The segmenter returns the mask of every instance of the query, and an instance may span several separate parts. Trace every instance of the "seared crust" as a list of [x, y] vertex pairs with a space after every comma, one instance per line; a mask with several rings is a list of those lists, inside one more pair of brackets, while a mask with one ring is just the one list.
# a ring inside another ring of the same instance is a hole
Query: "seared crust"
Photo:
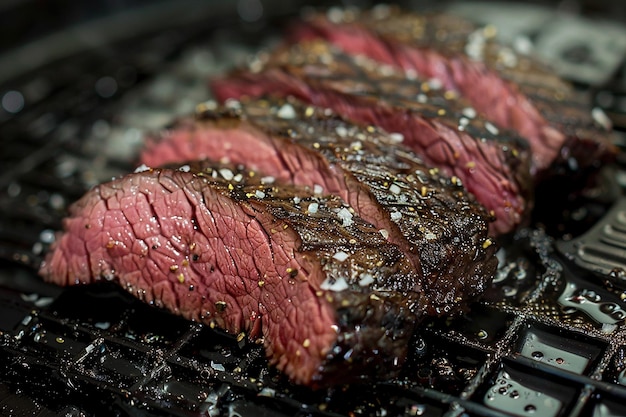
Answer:
[[458, 177], [469, 192], [473, 193], [482, 204], [495, 215], [496, 221], [490, 225], [493, 234], [507, 234], [526, 221], [533, 204], [533, 183], [530, 172], [531, 156], [527, 142], [514, 133], [498, 127], [485, 118], [455, 92], [443, 88], [440, 82], [433, 80], [424, 80], [362, 56], [350, 56], [327, 42], [311, 41], [298, 44], [268, 54], [260, 54], [248, 69], [236, 71], [224, 78], [215, 80], [211, 85], [220, 100], [245, 96], [257, 97], [269, 94], [287, 96], [291, 95], [319, 106], [331, 108], [338, 113], [357, 122], [379, 126], [391, 132], [400, 132], [403, 136], [403, 144], [421, 156], [428, 165], [441, 169], [446, 175]]
[[[293, 41], [322, 37], [334, 43], [353, 54], [364, 54], [384, 63], [420, 73], [427, 77], [437, 77], [448, 88], [457, 90], [472, 102], [475, 107], [501, 126], [516, 130], [529, 141], [533, 154], [532, 172], [541, 179], [565, 170], [580, 175], [614, 159], [617, 151], [612, 138], [611, 127], [606, 116], [594, 114], [601, 110], [592, 108], [589, 98], [580, 94], [550, 68], [531, 55], [519, 53], [509, 46], [498, 42], [496, 28], [489, 25], [480, 27], [462, 18], [443, 13], [414, 13], [395, 7], [384, 6], [365, 11], [333, 9], [333, 13], [309, 15], [305, 21], [295, 25], [290, 35]], [[561, 116], [576, 114], [573, 118]]]
[[497, 246], [487, 231], [491, 216], [464, 188], [458, 178], [447, 176], [427, 165], [412, 152], [398, 144], [396, 137], [372, 126], [363, 127], [347, 122], [333, 113], [292, 99], [273, 99], [230, 101], [226, 106], [200, 105], [197, 120], [183, 120], [160, 136], [143, 154], [143, 162], [150, 165], [199, 157], [245, 164], [279, 181], [295, 183], [339, 195], [352, 206], [358, 215], [376, 226], [384, 236], [399, 247], [412, 263], [431, 302], [430, 314], [441, 315], [460, 311], [483, 292], [495, 273], [497, 261], [494, 255]]
[[[197, 161], [178, 169], [147, 169], [95, 187], [72, 207], [64, 229], [39, 271], [46, 280], [63, 285], [87, 283], [103, 279], [115, 281], [137, 297], [190, 319], [220, 327], [234, 334], [263, 342], [270, 361], [297, 383], [318, 386], [358, 380], [365, 377], [388, 378], [397, 374], [407, 353], [408, 340], [428, 307], [428, 300], [420, 288], [419, 279], [404, 255], [372, 226], [355, 215], [348, 218], [340, 215], [350, 207], [335, 196], [315, 195], [301, 188], [263, 184], [252, 173]], [[343, 359], [345, 366], [337, 366]]]

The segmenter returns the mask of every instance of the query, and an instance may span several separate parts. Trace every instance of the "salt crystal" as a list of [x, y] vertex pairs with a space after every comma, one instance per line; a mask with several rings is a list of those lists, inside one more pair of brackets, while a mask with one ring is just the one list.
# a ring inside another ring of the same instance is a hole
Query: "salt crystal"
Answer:
[[380, 74], [387, 77], [393, 75], [395, 71], [394, 72], [394, 68], [390, 65], [383, 64], [378, 67]]
[[463, 107], [462, 114], [465, 116], [471, 119], [475, 118], [477, 115], [477, 113], [475, 109], [471, 107], [465, 107], [464, 109]]
[[389, 138], [395, 143], [400, 143], [404, 141], [404, 135], [401, 133], [394, 132], [389, 134]]
[[346, 260], [349, 256], [350, 255], [345, 252], [342, 251], [336, 252], [333, 256], [334, 259], [340, 262], [342, 262]]
[[598, 107], [594, 107], [591, 112], [591, 113], [593, 120], [605, 129], [609, 130], [612, 126], [612, 122], [611, 121], [606, 114], [602, 109]]
[[504, 48], [499, 52], [498, 56], [499, 60], [506, 66], [512, 68], [516, 66], [518, 62], [517, 57], [513, 51], [508, 48]]
[[606, 334], [610, 334], [614, 332], [617, 329], [617, 325], [616, 324], [604, 323], [602, 325], [602, 330], [601, 328], [602, 333]]
[[286, 119], [293, 119], [296, 117], [296, 113], [293, 107], [288, 103], [286, 103], [278, 110], [277, 115], [279, 118]]
[[413, 69], [408, 69], [405, 71], [405, 75], [408, 80], [416, 80], [418, 75], [416, 71]]
[[348, 133], [348, 131], [346, 127], [341, 125], [339, 126], [337, 126], [335, 130], [337, 134], [341, 137], [346, 137]]
[[360, 279], [357, 283], [361, 286], [367, 286], [373, 283], [374, 282], [374, 278], [371, 274], [367, 273], [363, 273], [360, 275]]
[[226, 108], [233, 110], [236, 110], [241, 109], [241, 104], [238, 100], [231, 98], [230, 98], [226, 100], [224, 104]]
[[428, 80], [428, 84], [431, 89], [434, 90], [438, 90], [442, 88], [443, 86], [443, 85], [442, 81], [436, 78], [432, 78]]
[[319, 287], [323, 290], [328, 290], [332, 291], [337, 292], [345, 290], [349, 288], [348, 284], [344, 278], [342, 277], [332, 280], [334, 279], [330, 278], [325, 279]]
[[345, 227], [350, 226], [353, 224], [353, 219], [352, 221], [353, 216], [350, 212], [349, 210], [344, 207], [340, 209], [337, 213], [338, 217], [342, 221], [342, 225]]
[[514, 38], [513, 45], [514, 49], [519, 53], [528, 55], [532, 52], [533, 48], [533, 44], [532, 40], [527, 37], [528, 36], [519, 35]]
[[498, 135], [499, 133], [499, 132], [498, 128], [489, 122], [485, 122], [485, 127], [490, 133], [494, 135]]
[[151, 169], [151, 168], [144, 164], [142, 164], [136, 168], [134, 172], [137, 173], [148, 171]]
[[210, 366], [215, 370], [223, 372], [226, 370], [224, 366], [223, 365], [219, 363], [216, 363], [213, 361], [212, 360]]
[[224, 168], [223, 168], [219, 170], [220, 175], [225, 179], [228, 181], [232, 180], [234, 178], [234, 174], [233, 173], [230, 169]]
[[392, 194], [399, 195], [401, 191], [401, 188], [396, 184], [391, 184], [391, 187], [390, 185], [389, 190]]

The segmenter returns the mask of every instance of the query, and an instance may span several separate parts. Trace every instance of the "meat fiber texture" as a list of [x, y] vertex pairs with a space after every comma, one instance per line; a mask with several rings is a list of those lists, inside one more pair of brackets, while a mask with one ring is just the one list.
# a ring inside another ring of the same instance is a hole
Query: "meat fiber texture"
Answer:
[[614, 158], [617, 151], [611, 139], [611, 123], [599, 108], [592, 109], [589, 98], [578, 93], [551, 70], [534, 59], [498, 42], [496, 29], [492, 26], [478, 27], [463, 19], [443, 13], [419, 14], [393, 7], [380, 6], [368, 11], [332, 9], [326, 14], [313, 14], [303, 21], [294, 24], [290, 36], [291, 41], [297, 42], [307, 39], [324, 38], [351, 54], [367, 56], [375, 60], [426, 78], [436, 78], [447, 88], [457, 91], [471, 102], [474, 108], [502, 127], [515, 130], [528, 141], [532, 150], [532, 174], [540, 178], [562, 173], [582, 176]]
[[406, 255], [420, 279], [420, 284], [430, 301], [428, 311], [432, 315], [447, 315], [460, 312], [471, 302], [483, 294], [495, 272], [497, 260], [494, 255], [497, 246], [487, 231], [491, 216], [463, 187], [458, 178], [445, 176], [398, 143], [398, 138], [372, 126], [364, 127], [348, 122], [330, 111], [305, 104], [295, 99], [229, 101], [227, 105], [218, 107], [212, 102], [200, 106], [196, 119], [185, 119], [153, 138], [142, 155], [142, 162], [149, 166], [200, 158], [244, 165], [261, 173], [267, 181], [298, 184], [314, 191], [338, 195], [351, 205], [358, 216], [375, 226], [388, 241], [396, 245]]
[[429, 306], [411, 264], [396, 246], [386, 241], [377, 228], [359, 218], [350, 207], [337, 197], [314, 194], [301, 188], [268, 185], [254, 179], [261, 176], [228, 168], [211, 169], [212, 165], [197, 162], [178, 169], [146, 169], [97, 186], [72, 205], [62, 231], [41, 267], [40, 273], [48, 281], [63, 285], [86, 284], [103, 280], [114, 281], [142, 300], [167, 309], [186, 318], [222, 328], [233, 334], [263, 342], [269, 361], [296, 383], [318, 386], [354, 381], [364, 378], [390, 378], [398, 373], [406, 355], [411, 335]]
[[493, 234], [508, 234], [526, 221], [533, 205], [533, 183], [530, 172], [531, 157], [527, 143], [516, 134], [508, 132], [485, 119], [466, 101], [453, 91], [443, 89], [441, 82], [416, 78], [367, 58], [348, 55], [328, 42], [305, 42], [267, 54], [260, 54], [248, 69], [238, 70], [225, 77], [213, 80], [212, 87], [217, 98], [222, 101], [232, 98], [271, 95], [293, 96], [321, 107], [330, 108], [343, 116], [358, 122], [382, 127], [389, 132], [399, 133], [403, 143], [424, 158], [425, 162], [440, 169], [447, 175], [458, 177], [467, 190], [495, 215], [496, 221], [490, 225]]

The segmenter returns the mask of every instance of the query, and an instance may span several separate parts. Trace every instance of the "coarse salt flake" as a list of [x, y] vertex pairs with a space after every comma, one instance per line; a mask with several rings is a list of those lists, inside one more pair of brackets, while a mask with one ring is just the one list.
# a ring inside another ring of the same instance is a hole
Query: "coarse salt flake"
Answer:
[[307, 209], [308, 213], [313, 214], [314, 214], [318, 212], [319, 204], [314, 202], [310, 204], [309, 205]]
[[374, 281], [374, 276], [368, 273], [362, 273], [358, 282], [359, 285], [362, 286], [367, 286], [373, 283]]
[[196, 112], [200, 113], [204, 111], [211, 110], [216, 110], [217, 108], [217, 102], [214, 100], [208, 100], [202, 103], [201, 103], [196, 106]]
[[183, 166], [179, 167], [179, 171], [186, 172], [190, 172], [190, 168], [191, 169], [189, 165], [181, 165]]
[[319, 287], [323, 290], [328, 290], [332, 291], [337, 292], [345, 290], [349, 288], [348, 284], [345, 279], [341, 277], [334, 279], [330, 278], [325, 279]]
[[264, 176], [266, 177], [262, 177], [260, 181], [261, 181], [261, 184], [272, 184], [275, 182], [275, 178], [272, 176]]
[[335, 128], [336, 133], [341, 137], [345, 137], [348, 135], [348, 131], [346, 127], [341, 125], [340, 125]]
[[137, 173], [148, 171], [151, 169], [151, 168], [144, 164], [142, 164], [136, 168], [134, 172]]
[[230, 109], [235, 110], [241, 109], [241, 104], [238, 100], [231, 98], [230, 98], [226, 100], [224, 104], [226, 108]]
[[592, 117], [595, 122], [605, 129], [609, 130], [612, 126], [612, 122], [606, 114], [602, 109], [598, 107], [594, 107], [591, 112]]
[[347, 209], [345, 207], [340, 209], [337, 213], [338, 217], [342, 221], [342, 225], [345, 227], [350, 226], [353, 224], [353, 216], [351, 212]]
[[617, 328], [617, 324], [607, 323], [603, 323], [602, 326], [602, 330], [601, 328], [602, 333], [606, 334], [610, 334], [614, 332]]
[[477, 113], [475, 109], [471, 107], [466, 107], [462, 109], [462, 114], [468, 118], [470, 118], [471, 119], [476, 117], [477, 115]]
[[395, 132], [389, 134], [389, 138], [395, 143], [400, 143], [404, 141], [404, 135], [401, 133]]
[[214, 369], [214, 370], [223, 372], [226, 370], [224, 366], [222, 364], [211, 361], [210, 367]]
[[337, 251], [333, 256], [334, 259], [340, 262], [344, 262], [350, 255], [347, 253], [343, 251]]
[[315, 184], [313, 188], [313, 190], [314, 194], [318, 195], [323, 193], [323, 187], [321, 185], [317, 184]]
[[296, 117], [296, 113], [293, 107], [289, 103], [285, 103], [277, 112], [277, 116], [280, 118], [285, 119], [293, 119]]
[[498, 128], [491, 123], [489, 122], [485, 122], [485, 127], [490, 133], [494, 135], [498, 135], [499, 131]]
[[388, 239], [389, 235], [389, 234], [388, 230], [384, 229], [380, 229], [379, 232], [383, 237], [383, 238]]
[[432, 78], [428, 80], [428, 84], [430, 88], [434, 90], [438, 90], [442, 88], [443, 86], [443, 84], [441, 80], [436, 78]]
[[224, 168], [222, 169], [220, 169], [219, 172], [222, 177], [228, 181], [232, 180], [234, 178], [234, 174], [233, 173], [230, 169]]
[[393, 183], [389, 188], [389, 190], [392, 194], [399, 195], [401, 191], [401, 189], [397, 184]]
[[395, 211], [390, 214], [391, 219], [395, 221], [400, 220], [402, 217], [402, 213], [397, 211]]
[[379, 73], [384, 76], [390, 76], [394, 74], [394, 68], [390, 65], [384, 64], [382, 64], [378, 66]]
[[501, 50], [498, 56], [499, 60], [501, 60], [504, 65], [508, 67], [512, 68], [516, 66], [518, 62], [517, 56], [515, 54], [511, 49], [506, 48], [502, 50]]
[[260, 190], [256, 190], [255, 192], [255, 196], [260, 199], [261, 199], [265, 198], [266, 194], [264, 192]]
[[358, 151], [362, 149], [362, 142], [360, 141], [356, 141], [351, 143], [350, 148], [353, 150]]

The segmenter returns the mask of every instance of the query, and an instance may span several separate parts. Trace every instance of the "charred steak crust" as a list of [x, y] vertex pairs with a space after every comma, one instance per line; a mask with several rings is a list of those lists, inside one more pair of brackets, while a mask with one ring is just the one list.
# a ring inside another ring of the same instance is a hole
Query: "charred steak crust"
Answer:
[[[555, 72], [531, 56], [520, 53], [497, 41], [495, 26], [480, 27], [462, 18], [443, 13], [418, 14], [395, 7], [384, 6], [365, 11], [336, 9], [326, 14], [314, 13], [293, 26], [289, 36], [292, 42], [322, 37], [339, 46], [348, 53], [368, 56], [380, 62], [441, 80], [446, 87], [460, 92], [479, 111], [501, 126], [516, 130], [529, 141], [532, 151], [532, 172], [542, 179], [567, 166], [575, 166], [575, 171], [597, 169], [597, 164], [613, 160], [617, 151], [611, 139], [611, 127], [606, 116], [593, 114], [589, 98], [576, 92], [572, 86], [558, 77]], [[562, 118], [564, 114], [576, 114], [574, 118]]]
[[445, 176], [427, 165], [411, 151], [398, 145], [392, 136], [373, 126], [363, 127], [348, 122], [329, 111], [304, 104], [294, 99], [229, 101], [228, 106], [211, 108], [201, 105], [196, 120], [182, 120], [173, 128], [161, 133], [143, 153], [142, 160], [147, 165], [157, 165], [197, 157], [243, 164], [278, 181], [292, 183], [338, 195], [352, 206], [358, 215], [378, 228], [381, 235], [398, 246], [412, 263], [430, 300], [429, 315], [450, 314], [461, 310], [483, 293], [495, 272], [497, 261], [494, 255], [496, 246], [488, 234], [489, 215], [462, 186], [459, 179]]
[[443, 89], [440, 82], [420, 79], [361, 56], [354, 57], [325, 42], [314, 41], [301, 43], [269, 54], [261, 54], [248, 70], [238, 70], [226, 78], [215, 80], [211, 85], [219, 100], [247, 96], [260, 96], [271, 94], [290, 95], [319, 106], [331, 108], [340, 114], [358, 122], [380, 126], [390, 132], [400, 132], [403, 136], [403, 143], [424, 158], [427, 163], [461, 179], [466, 189], [475, 195], [481, 203], [495, 214], [496, 221], [490, 225], [492, 232], [498, 234], [509, 233], [526, 220], [533, 204], [530, 168], [531, 157], [527, 143], [516, 134], [497, 127], [475, 111], [470, 104], [453, 91]]
[[366, 377], [387, 378], [397, 374], [405, 357], [410, 336], [424, 314], [428, 303], [411, 265], [395, 245], [388, 243], [374, 227], [356, 216], [342, 217], [351, 208], [337, 197], [315, 195], [300, 188], [262, 184], [247, 172], [239, 172], [226, 168], [215, 170], [207, 163], [194, 162], [179, 169], [148, 169], [97, 186], [72, 206], [63, 230], [39, 271], [46, 280], [63, 286], [102, 280], [114, 280], [137, 297], [190, 319], [225, 329], [229, 332], [264, 342], [269, 361], [295, 382], [315, 386], [353, 381]]

